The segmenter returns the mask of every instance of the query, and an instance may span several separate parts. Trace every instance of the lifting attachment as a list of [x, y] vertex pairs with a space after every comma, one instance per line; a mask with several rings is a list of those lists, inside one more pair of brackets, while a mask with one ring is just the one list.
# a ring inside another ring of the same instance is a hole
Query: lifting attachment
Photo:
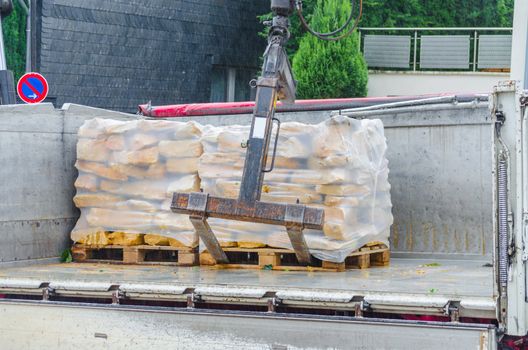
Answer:
[[[256, 83], [256, 99], [249, 139], [247, 143], [247, 149], [240, 191], [238, 199], [220, 198], [204, 193], [175, 193], [171, 207], [172, 212], [189, 215], [195, 229], [211, 255], [219, 263], [230, 263], [207, 221], [209, 217], [224, 219], [284, 226], [286, 230], [298, 260], [302, 264], [309, 265], [313, 262], [303, 233], [304, 229], [322, 230], [324, 222], [324, 209], [313, 208], [298, 204], [267, 203], [260, 201], [264, 177], [265, 173], [273, 170], [275, 156], [280, 128], [280, 121], [274, 117], [277, 99], [287, 103], [295, 103], [296, 85], [289, 60], [284, 48], [290, 36], [289, 27], [289, 17], [296, 9], [301, 14], [303, 2], [291, 0], [271, 0], [271, 7], [273, 15], [268, 38], [268, 45], [264, 54], [264, 62], [261, 76]], [[266, 168], [268, 163], [268, 154], [274, 123], [277, 124], [272, 160], [269, 169]], [[334, 32], [328, 34], [335, 34], [343, 31], [344, 27]]]

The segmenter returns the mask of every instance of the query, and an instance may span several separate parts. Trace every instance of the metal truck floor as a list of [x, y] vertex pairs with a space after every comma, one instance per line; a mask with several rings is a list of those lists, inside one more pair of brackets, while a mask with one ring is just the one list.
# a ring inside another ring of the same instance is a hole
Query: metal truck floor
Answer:
[[375, 267], [363, 270], [349, 270], [345, 272], [290, 272], [235, 269], [231, 270], [202, 267], [176, 267], [99, 264], [49, 264], [4, 268], [0, 268], [0, 279], [24, 279], [39, 280], [44, 282], [63, 281], [105, 282], [117, 284], [128, 283], [166, 284], [191, 286], [202, 285], [214, 285], [263, 288], [273, 290], [286, 288], [291, 289], [356, 292], [360, 294], [371, 293], [406, 293], [430, 296], [467, 297], [493, 297], [493, 269], [480, 261], [429, 260], [419, 259], [397, 259], [391, 259], [391, 267]]
[[98, 264], [46, 264], [21, 267], [6, 267], [0, 270], [0, 299], [4, 295], [9, 299], [13, 294], [18, 298], [28, 296], [54, 301], [64, 298], [85, 298], [81, 300], [111, 300], [115, 303], [128, 302], [145, 303], [162, 301], [182, 304], [192, 308], [213, 306], [275, 309], [277, 305], [284, 309], [302, 309], [321, 310], [316, 312], [360, 312], [364, 310], [380, 313], [392, 313], [416, 315], [454, 316], [464, 318], [496, 319], [497, 303], [494, 294], [493, 269], [482, 262], [442, 260], [437, 261], [414, 259], [392, 259], [391, 266], [341, 272], [297, 272], [236, 269], [232, 270], [207, 267], [175, 267]]

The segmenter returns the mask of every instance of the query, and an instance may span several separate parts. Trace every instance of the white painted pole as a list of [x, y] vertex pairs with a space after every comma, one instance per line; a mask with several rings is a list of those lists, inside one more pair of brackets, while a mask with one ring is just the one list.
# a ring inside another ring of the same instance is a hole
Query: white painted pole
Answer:
[[7, 66], [6, 59], [4, 42], [2, 24], [2, 20], [0, 15], [0, 71], [7, 70]]
[[26, 4], [25, 0], [18, 0], [18, 3], [25, 13], [27, 18], [26, 19], [26, 73], [31, 71], [31, 7], [30, 1]]
[[32, 48], [31, 31], [31, 8], [28, 8], [27, 16], [26, 29], [26, 73], [30, 72], [32, 71], [31, 52]]
[[528, 1], [524, 0], [515, 1], [514, 17], [513, 36], [512, 41], [513, 45], [512, 50], [511, 80], [521, 81], [521, 86], [528, 90]]
[[416, 71], [417, 69], [417, 49], [418, 35], [418, 31], [415, 31], [414, 34], [414, 41], [413, 58], [413, 71]]
[[228, 68], [227, 73], [227, 101], [225, 102], [233, 102], [235, 101], [236, 89], [236, 69], [232, 68]]

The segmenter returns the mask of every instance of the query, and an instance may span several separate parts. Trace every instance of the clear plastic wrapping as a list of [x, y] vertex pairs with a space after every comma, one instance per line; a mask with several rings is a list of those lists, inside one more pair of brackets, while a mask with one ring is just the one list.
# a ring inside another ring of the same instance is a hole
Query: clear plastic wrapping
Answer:
[[[389, 231], [393, 221], [386, 153], [387, 148], [382, 122], [378, 120], [358, 120], [337, 116], [317, 125], [310, 125], [299, 123], [283, 123], [281, 127], [274, 170], [265, 176], [261, 201], [288, 203], [298, 203], [325, 209], [325, 223], [323, 231], [305, 230], [306, 239], [312, 254], [316, 257], [328, 261], [341, 262], [352, 252], [371, 242], [379, 242], [388, 245]], [[245, 153], [241, 145], [249, 136], [249, 126], [212, 127], [208, 126], [203, 129], [202, 141], [205, 153], [201, 156], [198, 170], [204, 192], [217, 196], [236, 198], [239, 192]], [[248, 248], [266, 246], [292, 249], [285, 227], [214, 219], [209, 219], [209, 223], [221, 243], [227, 246], [237, 244]]]
[[[172, 192], [189, 192], [201, 189], [212, 195], [233, 198], [238, 196], [246, 151], [240, 145], [248, 139], [249, 126], [234, 126], [218, 127], [168, 121], [140, 121], [124, 122], [96, 119], [86, 123], [79, 131], [77, 195], [74, 202], [81, 208], [82, 215], [72, 235], [73, 241], [82, 241], [89, 234], [91, 240], [109, 240], [108, 231], [142, 234], [151, 242], [168, 237], [184, 245], [197, 245], [196, 237], [187, 217], [169, 212]], [[310, 250], [315, 257], [328, 261], [341, 262], [352, 252], [371, 242], [380, 242], [388, 245], [389, 229], [392, 223], [390, 188], [388, 177], [387, 147], [382, 122], [378, 120], [356, 120], [339, 115], [319, 124], [282, 123], [274, 171], [265, 175], [262, 201], [288, 203], [300, 203], [325, 209], [324, 231], [304, 230]], [[291, 248], [285, 227], [215, 219], [208, 220], [222, 246]]]
[[74, 201], [77, 207], [81, 209], [81, 216], [71, 235], [73, 241], [95, 245], [135, 245], [142, 244], [184, 246], [197, 246], [198, 242], [193, 228], [187, 217], [173, 214], [170, 210], [172, 194], [176, 192], [191, 192], [200, 190], [200, 181], [197, 170], [200, 156], [203, 152], [201, 141], [201, 126], [193, 122], [183, 123], [179, 122], [138, 120], [134, 121], [120, 121], [105, 119], [94, 119], [87, 122], [80, 128], [76, 164], [79, 174], [75, 184], [77, 191]]

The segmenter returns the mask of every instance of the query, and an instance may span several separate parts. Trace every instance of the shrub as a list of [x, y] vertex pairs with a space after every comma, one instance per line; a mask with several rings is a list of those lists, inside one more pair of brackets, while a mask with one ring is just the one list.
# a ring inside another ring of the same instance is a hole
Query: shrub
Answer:
[[24, 12], [17, 1], [14, 1], [14, 10], [12, 14], [2, 20], [3, 33], [5, 44], [6, 57], [8, 69], [13, 71], [16, 79], [20, 78], [20, 76], [24, 74], [25, 70], [26, 28], [26, 16]]

